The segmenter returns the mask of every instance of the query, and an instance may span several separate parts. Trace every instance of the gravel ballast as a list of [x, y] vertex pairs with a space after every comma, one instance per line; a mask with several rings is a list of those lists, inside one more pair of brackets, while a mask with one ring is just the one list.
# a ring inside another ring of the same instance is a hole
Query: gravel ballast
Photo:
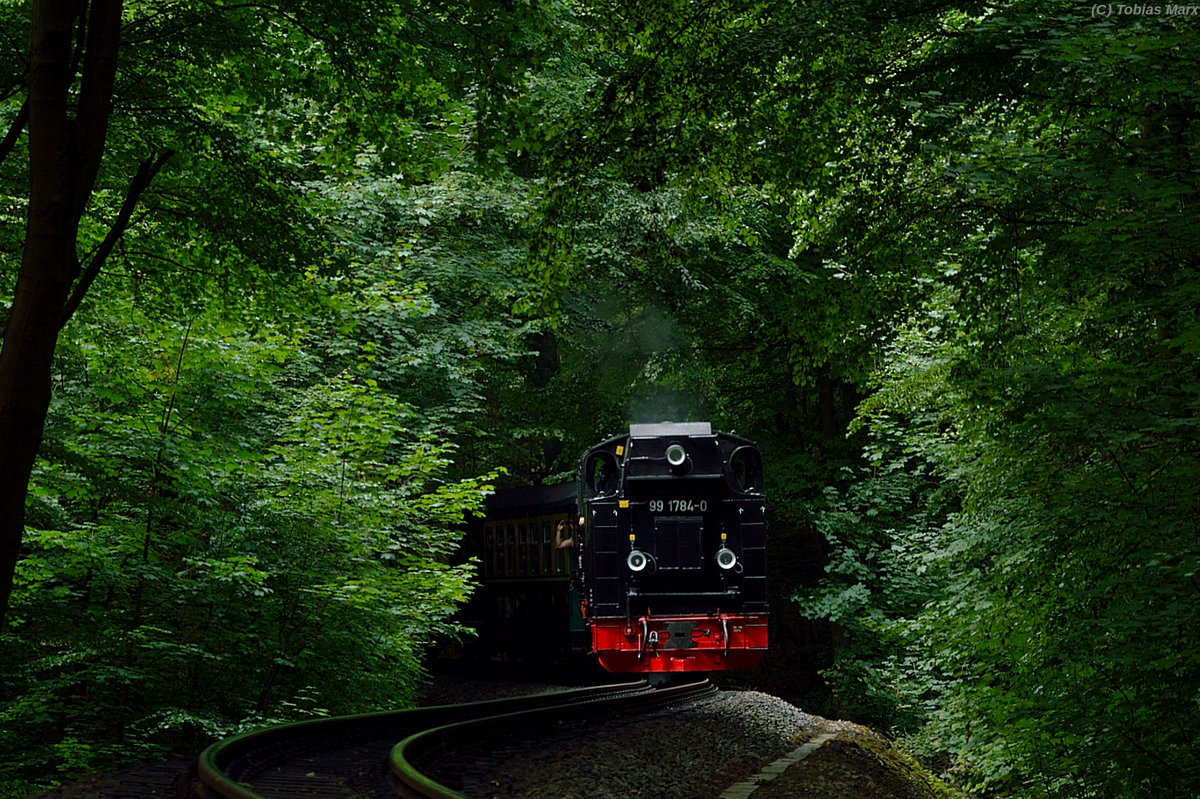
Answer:
[[[533, 742], [501, 741], [487, 766], [459, 788], [474, 799], [508, 799], [551, 796], [572, 799], [619, 796], [646, 799], [717, 799], [722, 795], [768, 799], [808, 796], [844, 799], [875, 796], [896, 799], [928, 799], [936, 795], [935, 788], [917, 768], [917, 776], [890, 773], [911, 767], [881, 738], [855, 723], [829, 721], [806, 713], [777, 697], [754, 691], [726, 691], [684, 708], [664, 710], [636, 718], [566, 724], [559, 734]], [[820, 734], [822, 744], [798, 759], [785, 757]], [[786, 766], [764, 775], [764, 767], [781, 760]], [[876, 751], [889, 752], [898, 759], [894, 764]]]

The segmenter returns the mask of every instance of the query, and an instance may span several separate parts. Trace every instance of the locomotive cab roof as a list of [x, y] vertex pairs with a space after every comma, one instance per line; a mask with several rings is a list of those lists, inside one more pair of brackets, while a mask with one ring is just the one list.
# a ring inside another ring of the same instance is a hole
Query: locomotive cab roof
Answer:
[[629, 438], [655, 438], [669, 436], [707, 436], [712, 435], [711, 424], [707, 422], [660, 422], [656, 423], [637, 423], [629, 425]]
[[733, 434], [712, 431], [710, 422], [657, 422], [631, 424], [627, 435], [615, 436], [589, 449], [580, 461], [581, 488], [593, 496], [628, 491], [634, 484], [650, 481], [724, 480], [733, 484], [739, 493], [761, 493], [761, 455], [752, 441]]

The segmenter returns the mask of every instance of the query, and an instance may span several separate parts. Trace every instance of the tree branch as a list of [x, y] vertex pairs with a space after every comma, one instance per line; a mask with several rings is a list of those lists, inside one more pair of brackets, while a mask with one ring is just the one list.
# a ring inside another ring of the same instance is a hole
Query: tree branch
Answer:
[[20, 92], [28, 90], [29, 73], [27, 69], [18, 75], [15, 75], [8, 85], [0, 92], [0, 101], [5, 101], [15, 96]]
[[86, 47], [84, 51], [76, 122], [78, 127], [77, 148], [79, 155], [75, 202], [75, 212], [81, 215], [90, 196], [99, 169], [107, 134], [117, 67], [117, 56], [122, 10], [121, 0], [91, 0], [87, 10]]
[[79, 306], [90, 287], [98, 276], [107, 258], [128, 227], [134, 210], [142, 194], [165, 164], [175, 153], [171, 150], [166, 150], [154, 161], [147, 159], [142, 161], [129, 187], [124, 201], [116, 219], [75, 285], [63, 311], [60, 327], [66, 324]]
[[210, 1], [203, 4], [218, 12], [243, 10], [248, 9], [273, 13], [281, 17], [314, 40], [328, 44], [332, 44], [332, 38], [321, 34], [318, 29], [305, 24], [297, 15], [269, 3], [261, 2], [250, 2], [236, 3], [216, 2]]
[[3, 163], [6, 158], [13, 148], [26, 124], [29, 114], [29, 102], [28, 98], [22, 105], [8, 132], [0, 143], [0, 163]]

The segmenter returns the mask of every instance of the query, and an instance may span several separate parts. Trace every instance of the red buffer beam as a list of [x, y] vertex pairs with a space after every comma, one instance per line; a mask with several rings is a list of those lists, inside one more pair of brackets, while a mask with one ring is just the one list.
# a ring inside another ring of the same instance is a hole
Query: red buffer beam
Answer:
[[655, 673], [664, 672], [704, 672], [751, 668], [759, 663], [768, 646], [767, 615], [718, 615], [643, 616], [633, 620], [618, 618], [590, 620], [593, 650], [604, 668], [613, 672]]

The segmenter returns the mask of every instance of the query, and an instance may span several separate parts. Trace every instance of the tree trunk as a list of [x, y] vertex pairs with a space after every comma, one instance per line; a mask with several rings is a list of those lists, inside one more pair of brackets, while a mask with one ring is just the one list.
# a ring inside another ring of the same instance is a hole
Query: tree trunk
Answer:
[[121, 0], [91, 0], [86, 32], [76, 118], [70, 117], [70, 92], [76, 73], [76, 40], [83, 4], [75, 0], [35, 0], [33, 7], [28, 121], [30, 186], [24, 253], [0, 355], [0, 622], [6, 613], [23, 533], [29, 479], [41, 441], [50, 398], [53, 357], [71, 290], [80, 270], [76, 247], [80, 217], [92, 192], [103, 151], [111, 105], [121, 11]]

